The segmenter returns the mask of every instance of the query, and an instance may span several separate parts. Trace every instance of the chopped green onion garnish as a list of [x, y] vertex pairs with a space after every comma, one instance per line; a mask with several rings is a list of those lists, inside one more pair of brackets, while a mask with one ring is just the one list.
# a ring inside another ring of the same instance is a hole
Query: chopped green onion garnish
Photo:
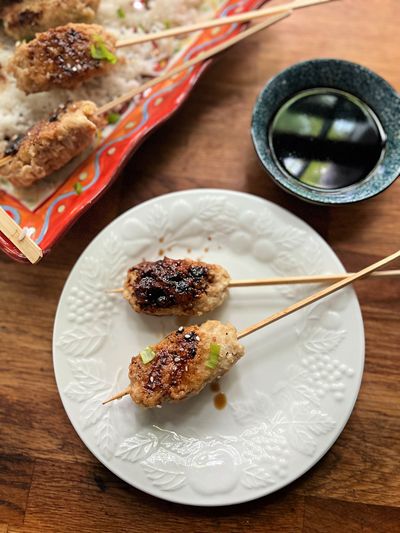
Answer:
[[210, 350], [208, 359], [206, 362], [206, 367], [213, 369], [217, 367], [220, 353], [221, 346], [218, 344], [214, 344], [214, 343], [210, 345]]
[[116, 124], [119, 120], [121, 116], [119, 113], [112, 112], [108, 114], [107, 118], [108, 124]]
[[94, 40], [95, 42], [91, 44], [90, 49], [91, 57], [95, 59], [105, 60], [113, 64], [117, 63], [117, 58], [106, 46], [101, 36], [95, 36]]
[[172, 26], [172, 25], [171, 21], [167, 20], [165, 20], [164, 23], [164, 25], [166, 29], [170, 29]]
[[121, 7], [119, 7], [117, 11], [117, 14], [119, 18], [124, 19], [126, 16], [125, 10]]
[[140, 355], [142, 360], [144, 364], [148, 364], [149, 363], [155, 358], [156, 354], [153, 349], [149, 346], [147, 346], [144, 350], [140, 352]]
[[76, 182], [73, 186], [74, 189], [77, 194], [80, 195], [82, 193], [83, 189], [83, 187], [81, 183], [80, 182]]

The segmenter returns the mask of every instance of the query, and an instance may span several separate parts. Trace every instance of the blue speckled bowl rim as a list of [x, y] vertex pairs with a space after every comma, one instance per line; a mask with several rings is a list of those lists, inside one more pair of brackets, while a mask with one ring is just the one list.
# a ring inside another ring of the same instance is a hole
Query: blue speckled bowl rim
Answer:
[[[275, 182], [289, 192], [307, 201], [320, 204], [343, 204], [357, 202], [375, 196], [391, 185], [397, 178], [400, 173], [400, 98], [388, 82], [364, 66], [347, 61], [336, 59], [314, 59], [298, 63], [284, 70], [268, 81], [260, 93], [253, 110], [251, 129], [251, 134], [255, 149], [263, 165]], [[297, 92], [317, 87], [329, 87], [348, 92], [356, 96], [368, 104], [378, 117], [387, 135], [385, 155], [375, 170], [368, 178], [349, 187], [331, 191], [309, 188], [297, 180], [288, 178], [275, 163], [269, 146], [268, 135], [268, 128], [271, 120], [283, 103]]]

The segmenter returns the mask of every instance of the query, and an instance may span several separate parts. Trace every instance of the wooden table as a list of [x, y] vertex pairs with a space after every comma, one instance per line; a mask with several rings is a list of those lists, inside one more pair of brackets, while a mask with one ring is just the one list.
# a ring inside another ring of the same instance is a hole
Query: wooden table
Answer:
[[60, 401], [53, 374], [51, 342], [54, 317], [62, 287], [75, 261], [94, 236], [120, 213], [145, 200], [167, 192], [196, 187], [219, 187], [246, 191], [274, 201], [307, 221], [329, 242], [349, 270], [356, 270], [400, 247], [399, 182], [375, 199], [351, 207], [323, 208], [304, 203], [279, 190], [263, 172], [254, 153], [249, 134], [250, 115], [256, 96], [267, 79], [282, 69], [298, 61], [316, 57], [340, 57], [368, 65], [400, 90], [400, 0], [345, 0], [295, 13], [291, 18], [229, 52], [209, 69], [182, 110], [143, 145], [113, 187], [72, 229], [45, 260], [36, 267], [16, 264], [1, 254], [0, 295], [0, 533], [57, 532], [182, 531], [193, 532], [216, 531], [333, 531], [393, 531], [400, 529], [400, 356], [400, 283], [392, 280], [360, 282], [357, 286], [365, 323], [366, 343], [366, 366], [361, 392], [352, 417], [335, 445], [312, 470], [293, 484], [271, 496], [235, 507], [208, 509], [179, 506], [156, 499], [126, 485], [101, 465], [83, 445], [69, 422]]

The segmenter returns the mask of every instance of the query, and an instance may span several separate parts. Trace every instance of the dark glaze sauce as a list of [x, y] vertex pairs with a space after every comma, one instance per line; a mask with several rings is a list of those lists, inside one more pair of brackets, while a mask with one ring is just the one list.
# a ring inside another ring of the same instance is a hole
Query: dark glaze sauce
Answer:
[[185, 309], [190, 309], [193, 304], [193, 300], [197, 298], [205, 292], [211, 280], [210, 274], [206, 266], [193, 264], [193, 262], [182, 260], [175, 260], [165, 257], [164, 259], [154, 262], [143, 262], [131, 269], [132, 272], [136, 272], [138, 276], [135, 285], [132, 289], [138, 303], [142, 308], [147, 310], [179, 306]]
[[220, 392], [214, 396], [214, 405], [217, 409], [222, 410], [227, 404], [227, 399], [225, 394], [221, 392]]
[[169, 389], [181, 383], [184, 375], [189, 369], [188, 365], [196, 357], [198, 344], [200, 340], [198, 333], [198, 328], [194, 327], [185, 328], [181, 327], [178, 330], [168, 335], [161, 344], [155, 347], [156, 356], [148, 366], [147, 381], [144, 386], [148, 392], [161, 389], [168, 394]]
[[318, 88], [300, 92], [291, 98], [279, 109], [269, 129], [269, 141], [274, 159], [283, 172], [289, 177], [297, 180], [312, 188], [331, 190], [343, 188], [356, 183], [368, 177], [378, 165], [384, 152], [386, 138], [382, 127], [374, 112], [360, 99], [348, 93], [328, 88]]
[[[13, 28], [14, 27], [22, 26], [31, 26], [39, 20], [40, 20], [41, 16], [42, 16], [40, 12], [37, 12], [27, 9], [19, 13], [16, 21], [12, 23]], [[13, 2], [16, 3], [21, 3], [19, 2]]]
[[21, 144], [25, 136], [25, 134], [21, 134], [17, 135], [14, 135], [8, 142], [4, 150], [4, 155], [8, 156], [13, 155], [15, 155], [18, 151]]

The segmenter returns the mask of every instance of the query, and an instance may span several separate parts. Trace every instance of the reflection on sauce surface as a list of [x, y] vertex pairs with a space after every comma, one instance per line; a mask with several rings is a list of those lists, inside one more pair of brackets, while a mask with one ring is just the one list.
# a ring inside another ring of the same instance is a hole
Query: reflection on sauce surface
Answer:
[[269, 142], [274, 159], [284, 174], [313, 188], [322, 189], [338, 189], [351, 185], [364, 179], [375, 169], [383, 156], [386, 138], [382, 127], [374, 112], [363, 101], [348, 93], [328, 88], [318, 88], [300, 92], [285, 103], [278, 111], [269, 128]]
[[224, 408], [227, 404], [227, 399], [224, 393], [219, 392], [219, 393], [215, 395], [214, 400], [214, 406], [218, 409], [220, 410]]

